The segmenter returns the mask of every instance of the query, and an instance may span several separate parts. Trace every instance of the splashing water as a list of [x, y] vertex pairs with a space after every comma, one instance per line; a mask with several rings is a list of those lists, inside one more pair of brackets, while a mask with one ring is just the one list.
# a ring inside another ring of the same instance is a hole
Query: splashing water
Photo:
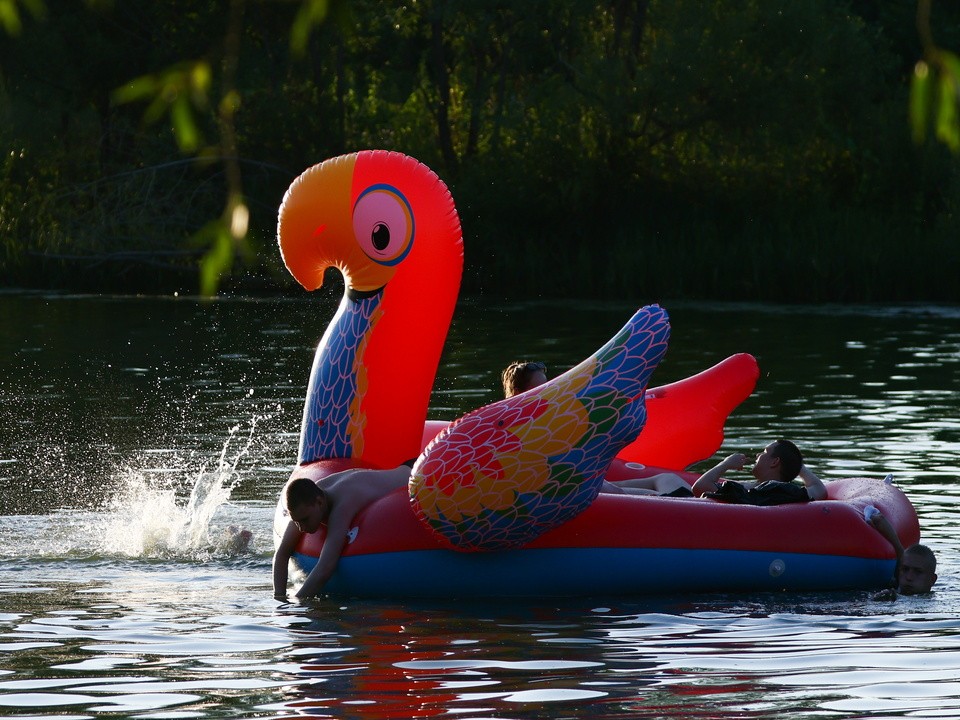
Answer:
[[194, 478], [188, 501], [182, 505], [174, 488], [151, 486], [145, 474], [135, 473], [129, 478], [125, 491], [108, 502], [106, 531], [102, 548], [104, 552], [135, 557], [153, 557], [168, 558], [226, 552], [243, 552], [250, 537], [248, 531], [232, 526], [222, 528], [219, 536], [213, 533], [213, 518], [228, 501], [241, 476], [238, 470], [241, 460], [248, 455], [254, 441], [256, 425], [259, 418], [253, 417], [240, 448], [231, 454], [231, 449], [240, 434], [240, 425], [231, 427], [215, 468], [201, 467]]
[[41, 559], [100, 557], [200, 560], [241, 555], [251, 551], [251, 531], [237, 525], [238, 510], [229, 505], [231, 494], [242, 478], [241, 464], [255, 445], [257, 423], [265, 417], [253, 417], [244, 432], [239, 424], [230, 429], [215, 465], [210, 467], [204, 462], [198, 471], [170, 466], [188, 461], [183, 454], [157, 468], [155, 455], [140, 467], [126, 467], [114, 478], [122, 485], [99, 508], [91, 510], [61, 509], [42, 515], [25, 514], [0, 517], [0, 558]]

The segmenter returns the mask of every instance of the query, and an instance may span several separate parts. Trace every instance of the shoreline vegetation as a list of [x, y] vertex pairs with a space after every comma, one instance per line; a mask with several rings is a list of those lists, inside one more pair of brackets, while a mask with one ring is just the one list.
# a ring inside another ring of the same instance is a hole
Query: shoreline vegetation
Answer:
[[[379, 148], [405, 152], [430, 166], [450, 188], [463, 225], [466, 259], [462, 295], [513, 298], [675, 299], [804, 303], [960, 303], [960, 158], [931, 136], [917, 144], [908, 121], [910, 78], [922, 51], [911, 3], [807, 0], [718, 0], [707, 12], [698, 0], [611, 2], [460, 4], [434, 0], [386, 6], [375, 1], [329, 2], [329, 17], [291, 47], [297, 4], [247, 2], [231, 42], [222, 42], [225, 8], [188, 2], [98, 3], [46, 0], [44, 18], [26, 18], [20, 31], [0, 46], [0, 287], [81, 292], [196, 294], [212, 247], [224, 254], [220, 293], [297, 293], [274, 244], [276, 213], [287, 185], [309, 165], [356, 149]], [[234, 203], [239, 177], [250, 230], [236, 247], [218, 245], [204, 229]], [[936, 3], [930, 20], [943, 47], [960, 47], [960, 3]], [[183, 62], [200, 56], [213, 68], [232, 62], [229, 88], [216, 73], [201, 88], [188, 84]], [[155, 82], [156, 103], [116, 102], [116, 91], [135, 80]], [[231, 155], [211, 141], [224, 127], [222, 98], [231, 97]], [[196, 149], [184, 156], [183, 130], [196, 131]]]
[[[461, 294], [522, 299], [582, 298], [654, 301], [661, 299], [776, 302], [791, 303], [883, 303], [914, 302], [960, 304], [956, 274], [960, 264], [960, 234], [947, 228], [936, 234], [912, 226], [907, 218], [860, 212], [813, 212], [793, 218], [785, 214], [772, 217], [747, 216], [730, 230], [710, 212], [673, 219], [651, 207], [648, 215], [634, 206], [635, 218], [581, 239], [558, 238], [521, 225], [474, 224], [485, 228], [488, 237], [481, 237], [464, 221], [466, 263]], [[136, 243], [129, 247], [48, 251], [21, 248], [14, 263], [4, 266], [2, 287], [61, 291], [150, 294], [197, 294], [201, 249], [158, 245], [135, 249]], [[302, 291], [284, 269], [273, 236], [263, 237], [255, 265], [238, 269], [222, 283], [221, 292], [229, 294], [297, 294]], [[339, 282], [332, 270], [326, 284]]]

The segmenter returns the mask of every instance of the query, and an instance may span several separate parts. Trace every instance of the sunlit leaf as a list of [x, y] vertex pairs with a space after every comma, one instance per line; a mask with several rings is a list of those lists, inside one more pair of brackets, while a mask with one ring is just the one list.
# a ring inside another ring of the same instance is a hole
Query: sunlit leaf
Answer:
[[[22, 30], [22, 21], [20, 12], [18, 8], [18, 0], [0, 0], [0, 26], [5, 30], [8, 35], [15, 36], [19, 35]], [[46, 10], [45, 3], [41, 0], [19, 0], [19, 3], [36, 19], [40, 19], [44, 17]]]
[[153, 96], [144, 113], [144, 122], [148, 125], [158, 121], [167, 113], [169, 105], [162, 93], [158, 93]]
[[189, 70], [190, 84], [191, 88], [205, 96], [210, 87], [212, 78], [212, 72], [208, 63], [201, 61], [195, 63]]
[[958, 118], [957, 105], [958, 100], [956, 82], [949, 74], [945, 74], [940, 77], [939, 88], [940, 92], [936, 123], [936, 137], [943, 142], [954, 152], [960, 151], [960, 118]]
[[240, 94], [236, 90], [232, 90], [224, 95], [220, 103], [220, 112], [228, 116], [233, 115], [240, 106], [241, 100]]
[[911, 84], [909, 105], [911, 129], [914, 141], [921, 144], [926, 136], [926, 131], [929, 120], [928, 118], [930, 102], [930, 91], [932, 83], [929, 68], [922, 60], [916, 64]]
[[229, 230], [224, 222], [218, 219], [207, 224], [194, 237], [194, 241], [199, 244], [209, 246], [209, 249], [200, 260], [199, 269], [200, 291], [202, 295], [208, 296], [215, 295], [219, 288], [223, 276], [229, 274], [233, 261], [233, 246]]
[[152, 75], [148, 75], [137, 78], [114, 90], [112, 94], [112, 99], [115, 104], [122, 104], [144, 100], [156, 95], [157, 85], [156, 79]]
[[185, 152], [193, 152], [200, 145], [200, 136], [189, 101], [184, 96], [178, 96], [171, 107], [171, 118], [176, 139], [180, 148]]
[[117, 104], [136, 102], [146, 102], [147, 106], [144, 112], [144, 122], [148, 125], [159, 121], [168, 114], [176, 141], [181, 150], [188, 153], [196, 152], [202, 143], [202, 136], [196, 120], [196, 110], [207, 107], [207, 92], [211, 83], [211, 72], [209, 64], [203, 61], [176, 64], [159, 73], [139, 77], [116, 89], [112, 95], [113, 102]]
[[291, 27], [290, 42], [292, 50], [297, 54], [301, 54], [305, 51], [310, 35], [315, 27], [320, 24], [326, 19], [329, 9], [329, 0], [303, 0]]
[[941, 61], [949, 74], [952, 75], [955, 82], [960, 83], [960, 57], [959, 57], [953, 53], [941, 50], [940, 55]]
[[249, 226], [249, 210], [246, 204], [242, 202], [236, 202], [232, 207], [230, 214], [230, 230], [231, 236], [235, 239], [245, 238], [247, 234]]
[[0, 24], [6, 33], [12, 36], [19, 35], [22, 29], [22, 25], [17, 7], [13, 0], [0, 0]]

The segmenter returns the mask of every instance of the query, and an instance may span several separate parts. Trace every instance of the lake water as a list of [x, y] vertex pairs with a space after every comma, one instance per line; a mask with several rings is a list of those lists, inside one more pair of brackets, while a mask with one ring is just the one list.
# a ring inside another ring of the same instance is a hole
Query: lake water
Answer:
[[[652, 384], [659, 385], [693, 374], [738, 351], [756, 354], [763, 372], [755, 394], [732, 415], [722, 453], [756, 450], [777, 434], [798, 439], [812, 468], [825, 478], [892, 473], [917, 506], [924, 539], [938, 553], [940, 581], [931, 595], [879, 603], [868, 593], [710, 595], [473, 603], [400, 602], [321, 599], [307, 605], [277, 603], [270, 587], [271, 525], [276, 498], [295, 458], [306, 378], [315, 346], [339, 299], [236, 299], [55, 297], [0, 293], [0, 717], [244, 718], [257, 717], [396, 718], [443, 716], [471, 718], [939, 718], [960, 716], [960, 606], [957, 573], [960, 556], [960, 308], [809, 308], [671, 305], [672, 345]], [[459, 306], [432, 400], [432, 417], [450, 417], [499, 397], [498, 370], [517, 357], [543, 359], [557, 372], [589, 355], [623, 324], [634, 308], [610, 303], [538, 303], [507, 305], [476, 298]], [[251, 528], [254, 544], [246, 552], [229, 544], [229, 526]]]

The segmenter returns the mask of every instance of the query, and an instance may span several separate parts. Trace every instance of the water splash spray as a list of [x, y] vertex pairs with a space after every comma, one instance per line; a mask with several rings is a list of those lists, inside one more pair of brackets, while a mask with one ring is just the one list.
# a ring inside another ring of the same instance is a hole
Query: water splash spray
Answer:
[[[215, 467], [202, 466], [194, 477], [186, 505], [182, 505], [174, 488], [152, 486], [142, 473], [135, 473], [129, 479], [124, 493], [111, 499], [107, 508], [107, 531], [104, 538], [103, 551], [137, 557], [156, 557], [165, 558], [227, 553], [246, 549], [235, 533], [224, 527], [219, 535], [212, 532], [214, 516], [229, 499], [241, 478], [238, 468], [241, 462], [249, 454], [254, 441], [258, 417], [251, 420], [244, 438], [238, 425], [231, 427]], [[242, 443], [238, 450], [235, 446], [238, 438]]]

